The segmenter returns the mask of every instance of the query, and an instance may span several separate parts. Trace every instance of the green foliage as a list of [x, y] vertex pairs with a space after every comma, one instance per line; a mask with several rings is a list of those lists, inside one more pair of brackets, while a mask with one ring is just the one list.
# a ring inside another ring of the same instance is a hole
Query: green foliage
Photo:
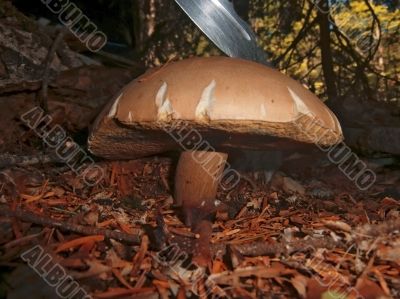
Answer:
[[321, 299], [346, 299], [348, 298], [345, 294], [334, 291], [328, 291], [324, 293], [323, 293], [321, 297]]

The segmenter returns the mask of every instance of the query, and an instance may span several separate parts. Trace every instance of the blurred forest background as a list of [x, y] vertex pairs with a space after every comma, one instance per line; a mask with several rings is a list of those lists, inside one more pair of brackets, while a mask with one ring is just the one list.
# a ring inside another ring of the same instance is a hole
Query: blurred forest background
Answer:
[[[356, 96], [358, 100], [371, 99], [379, 101], [398, 101], [400, 93], [400, 13], [398, 0], [378, 0], [374, 1], [362, 0], [338, 1], [324, 0], [316, 3], [312, 0], [275, 1], [269, 0], [233, 0], [235, 7], [240, 16], [250, 24], [259, 37], [260, 44], [269, 55], [270, 61], [282, 71], [299, 80], [324, 100], [330, 98], [337, 101], [349, 96]], [[172, 0], [99, 0], [85, 1], [74, 1], [107, 35], [111, 43], [120, 45], [119, 52], [131, 59], [142, 59], [147, 67], [164, 63], [172, 59], [185, 58], [191, 56], [206, 56], [220, 54], [216, 49]], [[37, 16], [41, 15], [57, 22], [56, 17], [40, 2], [19, 0], [13, 2], [24, 12]]]

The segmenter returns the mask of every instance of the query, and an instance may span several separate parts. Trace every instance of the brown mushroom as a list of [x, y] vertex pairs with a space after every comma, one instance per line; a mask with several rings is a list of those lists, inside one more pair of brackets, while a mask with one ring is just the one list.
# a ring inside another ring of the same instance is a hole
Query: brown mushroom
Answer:
[[175, 184], [175, 199], [178, 204], [183, 206], [187, 224], [191, 224], [196, 221], [196, 214], [200, 215], [202, 210], [208, 209], [215, 204], [215, 196], [222, 177], [226, 184], [235, 182], [234, 169], [224, 169], [227, 157], [226, 148], [264, 149], [289, 146], [300, 143], [314, 143], [324, 146], [330, 146], [342, 141], [342, 132], [337, 118], [316, 96], [297, 82], [275, 70], [260, 64], [244, 60], [224, 57], [212, 57], [210, 58], [193, 58], [171, 63], [157, 69], [152, 70], [127, 85], [117, 97], [113, 99], [96, 120], [89, 138], [89, 150], [96, 155], [110, 159], [131, 159], [176, 150], [183, 151], [177, 166]]

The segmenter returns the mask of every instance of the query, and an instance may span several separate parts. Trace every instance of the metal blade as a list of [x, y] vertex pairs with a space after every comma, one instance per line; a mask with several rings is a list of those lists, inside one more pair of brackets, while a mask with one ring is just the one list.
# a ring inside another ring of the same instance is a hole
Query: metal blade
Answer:
[[240, 18], [235, 11], [232, 4], [227, 0], [175, 0], [178, 4], [192, 20], [215, 45], [226, 54], [231, 57], [236, 57], [255, 61], [260, 63], [267, 64], [267, 55], [257, 44], [256, 36], [249, 25]]

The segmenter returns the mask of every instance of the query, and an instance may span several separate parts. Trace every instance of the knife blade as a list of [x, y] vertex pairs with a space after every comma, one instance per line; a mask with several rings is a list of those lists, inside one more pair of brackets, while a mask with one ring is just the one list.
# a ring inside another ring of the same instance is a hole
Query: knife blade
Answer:
[[269, 65], [266, 53], [258, 46], [256, 36], [249, 25], [239, 17], [234, 8], [232, 3], [227, 0], [174, 0], [205, 35], [222, 51], [227, 55], [231, 57], [235, 57], [255, 61], [262, 64]]

